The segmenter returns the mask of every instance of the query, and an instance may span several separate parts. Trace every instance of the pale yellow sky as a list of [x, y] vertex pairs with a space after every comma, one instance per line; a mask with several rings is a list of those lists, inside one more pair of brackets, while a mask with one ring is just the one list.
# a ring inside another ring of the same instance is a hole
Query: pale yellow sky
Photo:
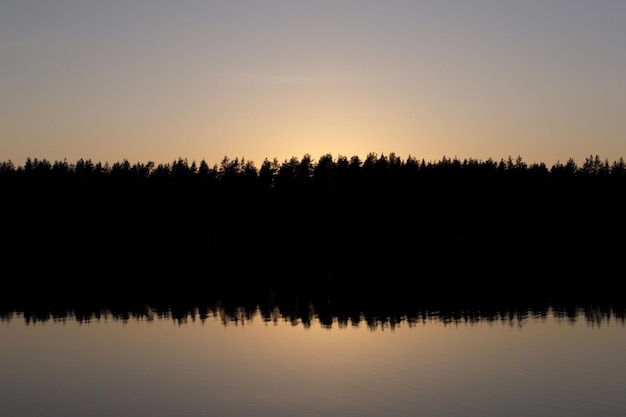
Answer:
[[364, 156], [371, 152], [438, 160], [443, 156], [480, 159], [522, 156], [528, 162], [582, 161], [590, 153], [613, 161], [626, 154], [626, 55], [622, 46], [626, 35], [626, 2], [606, 0], [595, 1], [559, 0], [529, 2], [360, 0], [301, 2], [297, 1], [157, 2], [144, 0], [95, 2], [72, 0], [8, 1], [0, 6], [0, 159], [21, 163], [28, 157], [75, 161], [80, 158], [113, 162], [118, 160], [168, 162], [180, 157], [217, 164], [224, 156], [252, 159], [259, 167], [264, 157], [282, 160], [307, 153], [316, 159], [325, 153]]

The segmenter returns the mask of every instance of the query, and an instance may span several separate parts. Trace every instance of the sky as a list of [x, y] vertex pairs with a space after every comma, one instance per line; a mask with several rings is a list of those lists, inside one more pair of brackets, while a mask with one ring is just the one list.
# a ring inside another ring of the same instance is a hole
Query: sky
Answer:
[[521, 156], [525, 161], [551, 164], [573, 158], [579, 163], [592, 154], [613, 162], [626, 154], [626, 1], [622, 0], [456, 0], [235, 0], [221, 1], [199, 0], [1, 0], [0, 5], [0, 160], [23, 164], [26, 157], [73, 162], [81, 158], [110, 163], [118, 161], [167, 163], [180, 158], [217, 164], [225, 157], [251, 160], [259, 167], [265, 158], [282, 160], [310, 154], [315, 161], [325, 154], [365, 157], [370, 152], [437, 161], [444, 156], [485, 160]]

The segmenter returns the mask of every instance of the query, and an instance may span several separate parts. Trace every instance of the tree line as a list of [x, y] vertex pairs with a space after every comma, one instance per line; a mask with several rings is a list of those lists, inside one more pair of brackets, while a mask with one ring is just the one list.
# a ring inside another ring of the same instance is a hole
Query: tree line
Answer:
[[0, 296], [2, 305], [96, 301], [154, 303], [210, 297], [242, 304], [275, 302], [284, 304], [337, 303], [350, 310], [444, 299], [450, 304], [494, 299], [515, 302], [526, 299], [588, 301], [618, 297], [624, 283], [626, 176], [626, 164], [622, 158], [612, 163], [591, 155], [579, 166], [573, 159], [548, 167], [543, 163], [527, 163], [520, 157], [497, 161], [449, 158], [427, 162], [416, 158], [370, 153], [365, 158], [323, 155], [316, 161], [308, 154], [300, 158], [264, 160], [258, 169], [251, 160], [225, 158], [214, 166], [180, 158], [168, 164], [117, 162], [112, 164], [80, 160], [73, 163], [32, 159], [17, 167], [10, 161], [0, 163], [0, 250], [0, 275], [4, 288]]
[[316, 163], [310, 154], [306, 154], [300, 159], [294, 156], [281, 162], [276, 158], [270, 160], [266, 158], [258, 170], [253, 160], [224, 157], [221, 162], [210, 167], [204, 158], [199, 164], [194, 160], [190, 164], [187, 159], [179, 158], [170, 163], [139, 162], [132, 164], [126, 159], [112, 164], [80, 159], [74, 163], [64, 160], [51, 162], [47, 159], [27, 158], [23, 165], [16, 165], [10, 160], [0, 162], [0, 173], [5, 179], [7, 175], [49, 176], [64, 177], [71, 175], [86, 177], [111, 176], [137, 179], [198, 176], [211, 181], [231, 180], [235, 178], [259, 181], [265, 185], [273, 185], [296, 180], [315, 179], [327, 179], [348, 172], [386, 171], [397, 174], [408, 174], [425, 173], [429, 171], [449, 171], [462, 169], [467, 173], [478, 170], [484, 173], [502, 173], [522, 172], [551, 177], [576, 176], [604, 176], [623, 177], [626, 173], [626, 164], [623, 157], [610, 163], [608, 159], [603, 160], [597, 155], [589, 155], [580, 167], [573, 158], [569, 158], [566, 163], [557, 162], [549, 169], [543, 162], [527, 164], [521, 156], [495, 161], [491, 158], [486, 160], [449, 158], [444, 156], [440, 161], [426, 161], [410, 155], [404, 160], [394, 153], [378, 155], [372, 152], [363, 161], [357, 154], [349, 158], [340, 154], [336, 159], [330, 154], [322, 155]]

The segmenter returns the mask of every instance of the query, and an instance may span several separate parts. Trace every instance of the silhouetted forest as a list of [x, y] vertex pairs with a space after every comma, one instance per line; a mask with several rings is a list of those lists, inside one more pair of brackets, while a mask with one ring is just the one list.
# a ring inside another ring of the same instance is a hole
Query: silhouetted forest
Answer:
[[527, 164], [521, 158], [496, 161], [445, 159], [435, 162], [371, 153], [364, 158], [323, 155], [316, 161], [309, 155], [282, 161], [265, 159], [258, 169], [252, 161], [225, 158], [215, 166], [179, 159], [168, 164], [117, 162], [111, 165], [82, 160], [75, 162], [29, 159], [20, 167], [9, 161], [0, 163], [0, 250], [0, 311], [50, 311], [113, 306], [205, 306], [207, 302], [236, 306], [308, 310], [311, 304], [333, 316], [371, 314], [381, 317], [425, 307], [428, 311], [497, 308], [507, 305], [624, 305], [626, 165], [623, 159], [611, 163], [592, 155], [579, 167], [573, 159], [548, 167], [542, 163]]

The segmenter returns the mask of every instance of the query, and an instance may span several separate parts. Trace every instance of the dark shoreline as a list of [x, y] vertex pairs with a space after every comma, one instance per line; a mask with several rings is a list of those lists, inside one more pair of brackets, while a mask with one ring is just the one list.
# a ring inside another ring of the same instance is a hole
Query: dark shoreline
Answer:
[[514, 305], [609, 305], [623, 311], [626, 277], [626, 165], [622, 159], [612, 164], [590, 156], [580, 168], [572, 161], [550, 167], [510, 160], [501, 162], [447, 159], [435, 163], [371, 154], [364, 160], [323, 156], [315, 163], [309, 156], [282, 162], [265, 160], [259, 170], [251, 162], [224, 159], [220, 166], [196, 165], [180, 159], [169, 165], [117, 163], [109, 166], [81, 160], [74, 164], [30, 160], [22, 167], [0, 163], [0, 188], [3, 198], [0, 208], [0, 281], [0, 311], [62, 310], [78, 306], [147, 305], [203, 306], [218, 302], [249, 307], [257, 306], [323, 305], [332, 300], [331, 316], [382, 311], [410, 311], [417, 308], [458, 310], [475, 304], [480, 309]]

